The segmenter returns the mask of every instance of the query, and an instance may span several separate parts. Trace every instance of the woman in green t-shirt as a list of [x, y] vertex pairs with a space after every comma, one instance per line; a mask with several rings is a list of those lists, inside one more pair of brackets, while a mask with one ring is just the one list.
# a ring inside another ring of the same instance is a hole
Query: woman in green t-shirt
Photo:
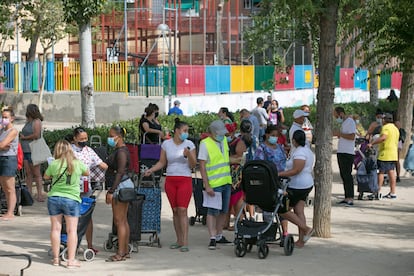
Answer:
[[60, 140], [55, 144], [54, 155], [55, 160], [50, 163], [44, 175], [44, 179], [52, 179], [52, 183], [51, 188], [48, 194], [48, 200], [47, 204], [51, 222], [51, 242], [53, 257], [53, 265], [58, 266], [59, 262], [60, 241], [62, 225], [62, 215], [65, 219], [66, 224], [67, 240], [68, 260], [66, 266], [70, 268], [80, 267], [80, 263], [75, 258], [78, 239], [77, 234], [78, 217], [80, 216], [80, 205], [81, 201], [80, 194], [80, 177], [89, 175], [89, 171], [86, 165], [76, 158], [72, 150], [70, 143], [64, 140]]

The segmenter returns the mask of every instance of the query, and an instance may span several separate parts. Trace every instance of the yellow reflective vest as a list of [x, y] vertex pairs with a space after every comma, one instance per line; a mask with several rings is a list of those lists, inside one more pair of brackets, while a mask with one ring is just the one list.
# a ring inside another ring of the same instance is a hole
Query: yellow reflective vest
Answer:
[[206, 170], [209, 183], [211, 188], [219, 187], [227, 184], [231, 184], [232, 180], [231, 177], [229, 161], [229, 148], [226, 140], [223, 141], [224, 152], [223, 154], [215, 141], [210, 137], [208, 137], [201, 142], [205, 143], [209, 156], [209, 161], [206, 165]]

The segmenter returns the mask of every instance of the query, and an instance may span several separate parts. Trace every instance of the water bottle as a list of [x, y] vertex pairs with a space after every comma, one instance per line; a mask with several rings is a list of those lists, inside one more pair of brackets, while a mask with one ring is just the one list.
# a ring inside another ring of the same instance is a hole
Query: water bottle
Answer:
[[240, 163], [241, 166], [244, 166], [246, 162], [247, 158], [247, 156], [248, 152], [246, 151], [244, 152], [243, 153]]
[[89, 184], [88, 177], [86, 176], [82, 176], [81, 179], [81, 192], [86, 193], [90, 192], [89, 191]]

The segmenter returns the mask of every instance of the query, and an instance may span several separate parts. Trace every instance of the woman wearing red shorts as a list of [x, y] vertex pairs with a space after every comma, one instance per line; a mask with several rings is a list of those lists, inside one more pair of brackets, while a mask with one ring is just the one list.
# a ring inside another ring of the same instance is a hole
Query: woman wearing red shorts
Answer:
[[192, 170], [197, 163], [195, 145], [188, 139], [188, 124], [177, 119], [175, 120], [174, 133], [174, 138], [162, 142], [160, 159], [155, 165], [145, 172], [146, 176], [167, 166], [165, 185], [165, 190], [173, 212], [173, 222], [177, 238], [176, 242], [170, 245], [170, 249], [178, 249], [182, 252], [188, 252], [188, 217], [187, 210], [192, 194]]

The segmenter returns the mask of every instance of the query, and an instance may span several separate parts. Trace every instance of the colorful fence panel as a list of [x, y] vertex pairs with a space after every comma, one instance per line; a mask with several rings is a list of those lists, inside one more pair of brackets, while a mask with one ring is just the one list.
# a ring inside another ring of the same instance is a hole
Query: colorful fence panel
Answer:
[[308, 89], [313, 87], [313, 70], [312, 65], [295, 65], [294, 68], [294, 81], [295, 89]]
[[340, 87], [340, 66], [336, 66], [335, 69], [335, 87]]
[[[170, 91], [169, 92], [171, 84], [171, 95], [176, 95], [177, 93], [176, 88], [176, 79], [177, 81], [176, 72], [176, 67], [170, 67], [172, 68], [167, 67], [163, 67], [164, 77], [164, 96], [165, 96], [169, 95]], [[170, 76], [169, 75], [170, 71], [169, 71], [171, 68], [171, 83], [170, 85], [169, 80]]]
[[354, 87], [354, 69], [352, 68], [340, 68], [340, 88], [343, 89], [353, 89]]
[[294, 90], [294, 85], [295, 83], [294, 78], [295, 80], [294, 69], [293, 67], [291, 68], [287, 68], [286, 72], [282, 72], [276, 71], [275, 74], [275, 90]]
[[274, 73], [275, 67], [273, 66], [263, 66], [257, 65], [255, 66], [254, 67], [254, 83], [255, 81], [254, 86], [255, 91], [271, 89], [273, 87], [274, 81]]
[[232, 93], [243, 92], [250, 92], [254, 91], [254, 66], [244, 66], [234, 65], [230, 67], [231, 73], [230, 72], [231, 78], [231, 91]]
[[402, 73], [400, 72], [393, 72], [391, 76], [391, 88], [396, 89], [397, 89], [401, 90], [402, 84]]
[[391, 88], [391, 72], [387, 71], [382, 71], [380, 74], [380, 89], [384, 89]]
[[204, 94], [205, 90], [205, 66], [195, 66], [181, 65], [177, 67], [177, 95], [200, 95]]
[[206, 94], [225, 94], [230, 93], [230, 66], [206, 66], [205, 69], [205, 86]]
[[354, 87], [357, 88], [355, 89], [368, 90], [368, 70], [360, 69], [359, 68], [355, 70], [354, 81]]

